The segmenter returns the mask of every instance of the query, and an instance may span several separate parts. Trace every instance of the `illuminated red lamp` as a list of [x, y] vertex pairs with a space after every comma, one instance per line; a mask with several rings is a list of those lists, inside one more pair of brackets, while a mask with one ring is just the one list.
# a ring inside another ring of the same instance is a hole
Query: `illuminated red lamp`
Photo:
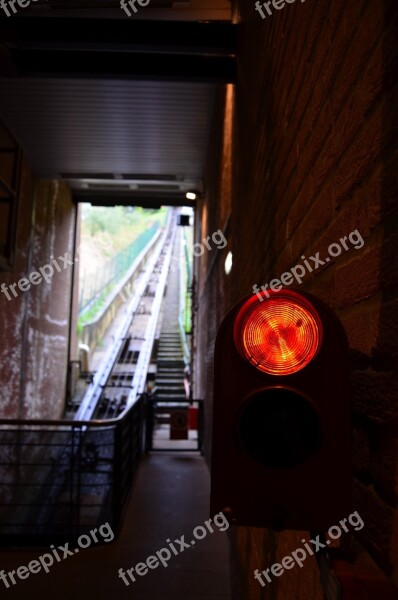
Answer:
[[317, 312], [311, 304], [302, 296], [292, 291], [283, 290], [262, 296], [264, 300], [260, 301], [257, 295], [252, 296], [243, 304], [236, 317], [234, 329], [234, 340], [239, 353], [255, 367], [261, 371], [273, 375], [287, 375], [292, 374], [304, 368], [318, 353], [322, 340], [322, 326]]
[[323, 530], [346, 516], [351, 509], [351, 491], [352, 487], [351, 458], [350, 392], [348, 364], [348, 342], [343, 326], [331, 309], [318, 298], [308, 293], [282, 289], [252, 295], [243, 299], [226, 314], [219, 328], [215, 346], [213, 424], [211, 467], [211, 515], [223, 511], [231, 522], [241, 526], [272, 527], [278, 529]]

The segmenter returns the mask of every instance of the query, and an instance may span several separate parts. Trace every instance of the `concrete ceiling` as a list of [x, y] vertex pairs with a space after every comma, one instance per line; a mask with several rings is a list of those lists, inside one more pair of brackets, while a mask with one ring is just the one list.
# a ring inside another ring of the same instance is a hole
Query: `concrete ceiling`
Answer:
[[22, 79], [3, 79], [0, 97], [0, 114], [10, 129], [25, 148], [29, 161], [37, 175], [44, 177], [60, 177], [72, 180], [75, 188], [115, 185], [120, 189], [136, 185], [147, 185], [173, 189], [199, 187], [202, 178], [215, 90], [215, 84], [194, 83], [55, 79]]
[[[23, 146], [35, 173], [41, 177], [66, 178], [74, 189], [87, 193], [101, 191], [106, 196], [123, 195], [127, 199], [132, 196], [183, 196], [187, 190], [201, 188], [215, 96], [219, 87], [225, 82], [220, 74], [225, 56], [231, 59], [231, 50], [224, 51], [218, 34], [210, 31], [210, 39], [193, 22], [200, 16], [208, 21], [230, 17], [230, 2], [199, 0], [185, 3], [152, 0], [148, 7], [140, 8], [140, 19], [145, 14], [145, 22], [123, 17], [117, 1], [53, 0], [33, 3], [31, 9], [0, 24], [0, 38], [3, 42], [3, 59], [0, 63], [0, 116]], [[106, 24], [110, 37], [95, 26], [106, 13], [118, 18]], [[53, 23], [68, 23], [70, 38], [54, 31]], [[71, 23], [88, 25], [81, 32]], [[5, 53], [12, 67], [3, 68]], [[79, 19], [66, 21], [72, 14]], [[42, 17], [51, 12], [51, 20]], [[94, 16], [92, 23], [86, 20]]]

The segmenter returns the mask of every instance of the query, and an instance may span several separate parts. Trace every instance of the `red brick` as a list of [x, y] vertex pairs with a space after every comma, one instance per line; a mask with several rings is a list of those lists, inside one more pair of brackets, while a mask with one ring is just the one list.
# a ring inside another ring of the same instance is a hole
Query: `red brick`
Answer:
[[353, 429], [352, 453], [353, 452], [352, 460], [353, 464], [353, 468], [356, 475], [364, 476], [369, 476], [371, 464], [371, 454], [369, 436], [367, 432], [362, 428]]
[[398, 458], [398, 442], [394, 434], [385, 427], [379, 427], [372, 437], [372, 456], [370, 473], [376, 489], [381, 496], [389, 503], [395, 504], [398, 497], [398, 485], [396, 469]]
[[313, 277], [307, 284], [307, 278], [304, 283], [304, 289], [315, 295], [333, 309], [335, 308], [335, 282], [334, 284], [335, 273], [334, 269], [327, 267], [329, 268], [314, 272]]
[[339, 166], [334, 175], [336, 188], [339, 194], [337, 200], [351, 195], [356, 186], [360, 185], [363, 180], [381, 157], [382, 143], [381, 133], [383, 124], [383, 108], [380, 104], [377, 110], [372, 114], [355, 139], [353, 143], [346, 151], [348, 156], [347, 161], [340, 162]]
[[318, 251], [318, 248], [315, 250], [313, 241], [320, 237], [320, 234], [325, 231], [328, 225], [333, 219], [334, 214], [333, 203], [326, 192], [323, 197], [318, 199], [309, 206], [306, 211], [302, 213], [302, 218], [300, 222], [291, 222], [288, 218], [288, 226], [292, 244], [299, 256], [306, 252], [310, 254]]
[[376, 372], [368, 370], [366, 371], [356, 371], [352, 373], [351, 381], [353, 396], [353, 405], [356, 412], [369, 418], [375, 419], [381, 422], [395, 421], [398, 417], [398, 408], [396, 400], [398, 392], [398, 383], [396, 377], [392, 372]]
[[379, 284], [381, 253], [381, 247], [374, 247], [366, 249], [365, 245], [362, 249], [356, 250], [354, 248], [347, 251], [352, 259], [347, 263], [336, 267], [336, 277], [335, 281], [336, 285], [337, 307], [343, 307], [368, 298], [377, 293], [380, 283]]
[[[305, 277], [302, 288], [315, 294], [335, 310], [345, 326], [349, 339], [354, 412], [361, 422], [354, 445], [356, 473], [374, 484], [356, 484], [355, 509], [360, 507], [370, 525], [357, 535], [387, 573], [391, 568], [391, 543], [393, 509], [382, 498], [391, 497], [395, 471], [388, 437], [384, 445], [369, 434], [375, 422], [391, 427], [398, 422], [397, 401], [398, 385], [392, 370], [397, 344], [397, 329], [393, 321], [397, 307], [385, 303], [393, 297], [397, 283], [394, 230], [394, 211], [397, 205], [396, 170], [397, 153], [393, 154], [394, 108], [392, 89], [397, 52], [387, 53], [395, 38], [389, 21], [383, 22], [386, 3], [369, 0], [348, 3], [343, 0], [336, 0], [332, 3], [294, 4], [263, 22], [247, 3], [240, 2], [243, 18], [239, 34], [238, 67], [232, 173], [231, 241], [234, 253], [234, 265], [228, 288], [222, 271], [215, 267], [211, 274], [203, 273], [206, 279], [200, 312], [202, 321], [201, 344], [206, 357], [201, 367], [200, 395], [211, 400], [211, 350], [216, 328], [214, 322], [207, 328], [207, 316], [214, 310], [218, 322], [227, 306], [249, 292], [254, 283], [261, 285], [298, 263], [302, 254], [326, 256], [329, 245], [357, 229], [365, 241], [363, 249], [345, 251], [322, 268]], [[292, 538], [266, 532], [246, 531], [234, 537], [233, 552], [240, 571], [237, 598], [257, 598], [258, 592], [250, 570], [262, 560], [274, 562]], [[316, 596], [311, 586], [318, 573], [313, 568], [276, 582], [272, 589], [261, 590], [261, 598], [306, 600]], [[208, 206], [209, 213], [220, 214], [217, 204], [225, 201], [217, 170], [212, 168], [211, 197]]]
[[368, 302], [366, 306], [358, 306], [356, 310], [350, 310], [349, 315], [343, 314], [341, 318], [343, 324], [348, 338], [350, 349], [360, 352], [370, 357], [373, 349], [377, 343], [377, 328], [379, 308], [374, 308], [373, 302]]
[[396, 300], [383, 304], [380, 312], [379, 323], [378, 346], [378, 350], [383, 354], [392, 358], [396, 366], [396, 360], [398, 356], [398, 321], [397, 317], [398, 311], [398, 300]]
[[390, 537], [394, 516], [394, 512], [393, 508], [379, 498], [372, 485], [367, 486], [355, 481], [353, 499], [353, 505], [360, 515], [364, 523], [364, 528], [357, 534], [360, 541], [371, 554], [384, 571], [389, 572], [391, 568], [390, 557]]

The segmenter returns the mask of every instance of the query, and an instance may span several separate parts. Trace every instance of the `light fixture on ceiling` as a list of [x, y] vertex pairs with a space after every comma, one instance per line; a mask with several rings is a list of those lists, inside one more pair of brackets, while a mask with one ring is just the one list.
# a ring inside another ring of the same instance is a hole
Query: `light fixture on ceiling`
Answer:
[[198, 192], [191, 190], [186, 193], [186, 198], [189, 200], [196, 200], [198, 196]]

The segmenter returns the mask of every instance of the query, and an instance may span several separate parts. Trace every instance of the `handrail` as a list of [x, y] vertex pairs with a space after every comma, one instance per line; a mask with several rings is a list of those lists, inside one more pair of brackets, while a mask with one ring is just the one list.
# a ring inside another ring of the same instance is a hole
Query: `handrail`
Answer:
[[181, 315], [178, 318], [181, 340], [183, 347], [183, 349], [184, 361], [186, 365], [190, 365], [190, 353], [189, 348], [187, 342], [186, 335]]
[[128, 409], [124, 411], [117, 417], [109, 419], [78, 420], [64, 419], [14, 419], [0, 418], [0, 426], [5, 425], [13, 425], [26, 426], [30, 425], [35, 426], [73, 426], [74, 428], [86, 426], [95, 427], [118, 425], [127, 418], [137, 402], [140, 400], [141, 396], [138, 396], [133, 404], [130, 405]]
[[187, 285], [188, 289], [191, 287], [192, 283], [192, 270], [191, 263], [189, 259], [188, 245], [186, 233], [184, 228], [184, 238], [186, 243], [185, 243], [184, 247], [185, 257], [187, 268]]
[[[179, 312], [178, 321], [182, 345], [183, 345], [184, 362], [188, 367], [190, 364], [190, 352], [187, 341], [184, 323], [185, 320], [183, 316], [186, 310], [185, 299], [184, 282], [182, 261], [180, 259], [179, 263], [179, 274], [180, 280], [179, 284], [180, 289], [179, 300]], [[184, 249], [185, 262], [184, 264], [188, 266], [188, 257]], [[180, 257], [181, 259], [181, 251], [180, 253]]]
[[116, 535], [119, 530], [131, 485], [144, 450], [146, 394], [142, 394], [124, 413], [113, 419], [87, 421], [36, 419], [0, 419], [0, 472], [5, 479], [0, 491], [0, 546], [48, 545], [49, 541], [71, 539], [87, 532], [90, 526], [108, 521]]

